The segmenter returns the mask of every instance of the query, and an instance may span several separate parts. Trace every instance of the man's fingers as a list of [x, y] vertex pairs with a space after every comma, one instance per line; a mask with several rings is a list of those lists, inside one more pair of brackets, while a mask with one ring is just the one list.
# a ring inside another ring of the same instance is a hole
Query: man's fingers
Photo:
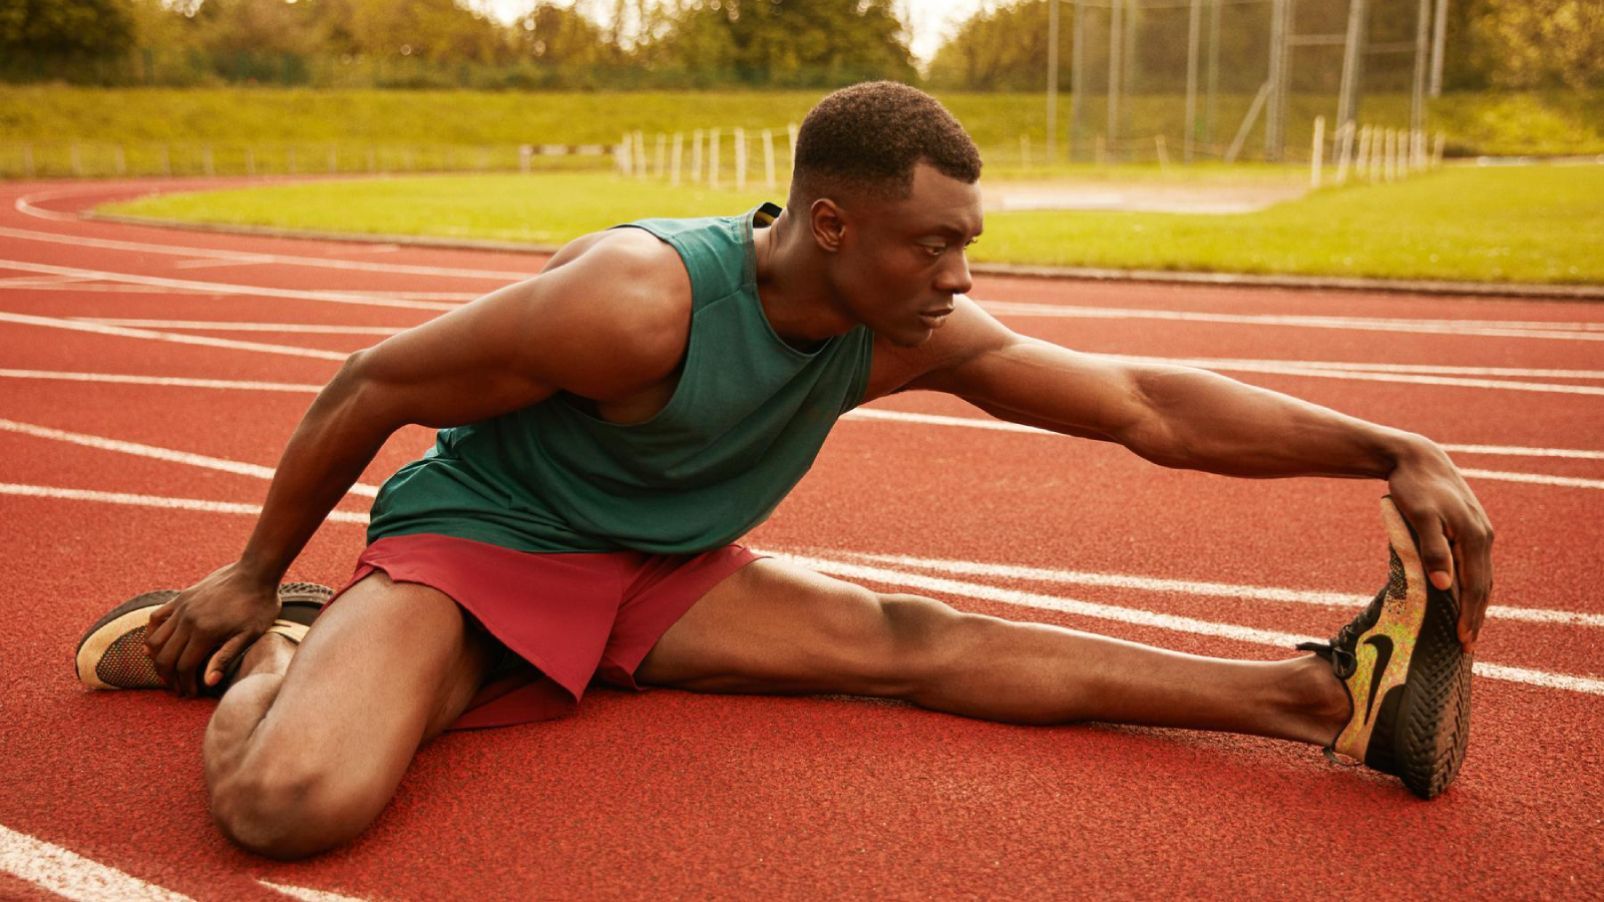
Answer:
[[185, 697], [196, 696], [198, 688], [197, 683], [198, 671], [210, 651], [209, 643], [192, 633], [177, 661], [175, 677], [181, 693]]
[[206, 687], [217, 687], [222, 681], [226, 669], [236, 656], [243, 653], [250, 640], [246, 635], [240, 634], [229, 639], [209, 660], [203, 680]]
[[1460, 566], [1459, 599], [1461, 609], [1459, 628], [1460, 640], [1468, 652], [1477, 642], [1490, 598], [1492, 584], [1491, 537], [1483, 531], [1466, 536], [1455, 544]]
[[168, 640], [179, 623], [179, 619], [172, 616], [176, 609], [171, 601], [156, 609], [147, 623], [145, 641], [148, 648], [154, 657], [157, 650], [161, 648]]
[[1452, 584], [1456, 572], [1452, 547], [1440, 521], [1433, 518], [1424, 523], [1418, 522], [1414, 523], [1423, 565], [1428, 579], [1438, 590], [1447, 590]]

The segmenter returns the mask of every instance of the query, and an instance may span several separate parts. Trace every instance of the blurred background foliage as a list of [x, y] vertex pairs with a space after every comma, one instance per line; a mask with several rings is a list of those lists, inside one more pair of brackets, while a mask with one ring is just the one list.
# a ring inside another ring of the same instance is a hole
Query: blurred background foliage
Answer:
[[[242, 84], [344, 88], [599, 89], [826, 88], [872, 78], [893, 78], [947, 91], [1040, 91], [1045, 78], [1047, 0], [989, 4], [956, 26], [921, 73], [909, 47], [909, 32], [893, 0], [579, 0], [571, 3], [533, 2], [512, 21], [500, 21], [466, 0], [0, 0], [0, 80], [16, 83], [55, 81], [108, 86], [188, 86]], [[1452, 91], [1604, 88], [1604, 0], [1454, 0], [1449, 4], [1446, 88]], [[1138, 60], [1130, 93], [1172, 93], [1184, 80], [1188, 12], [1185, 0], [1138, 0], [1136, 20]], [[1269, 26], [1268, 3], [1247, 0], [1222, 6], [1221, 89], [1239, 90], [1261, 79]], [[1341, 47], [1301, 47], [1293, 73], [1295, 91], [1335, 91]], [[1412, 36], [1418, 0], [1372, 0], [1369, 39], [1378, 44]], [[1087, 88], [1100, 90], [1107, 63], [1107, 3], [1085, 3]], [[1298, 32], [1342, 32], [1347, 3], [1304, 2], [1297, 5]], [[1366, 71], [1367, 88], [1384, 91], [1405, 86], [1412, 64], [1408, 54], [1374, 57]], [[1069, 88], [1073, 3], [1063, 3], [1061, 82]]]

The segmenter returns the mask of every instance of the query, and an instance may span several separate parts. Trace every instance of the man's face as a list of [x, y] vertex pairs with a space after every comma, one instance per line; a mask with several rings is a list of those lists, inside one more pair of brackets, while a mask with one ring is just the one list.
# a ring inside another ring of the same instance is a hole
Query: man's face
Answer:
[[944, 175], [926, 163], [917, 164], [909, 196], [898, 200], [861, 199], [842, 209], [843, 226], [834, 272], [834, 286], [848, 314], [894, 344], [907, 348], [926, 342], [953, 309], [956, 295], [967, 293], [972, 286], [965, 249], [982, 232], [983, 220], [978, 187]]

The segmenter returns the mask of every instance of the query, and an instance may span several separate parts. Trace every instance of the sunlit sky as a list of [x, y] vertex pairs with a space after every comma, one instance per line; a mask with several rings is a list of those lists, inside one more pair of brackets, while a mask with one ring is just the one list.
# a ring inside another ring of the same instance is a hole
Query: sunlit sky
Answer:
[[[911, 49], [921, 64], [929, 61], [945, 36], [949, 35], [958, 23], [978, 9], [987, 4], [987, 0], [898, 0], [897, 5], [902, 11], [902, 20], [910, 25], [912, 33]], [[484, 10], [502, 21], [510, 21], [525, 12], [533, 5], [531, 0], [477, 0], [471, 4]], [[588, 15], [599, 21], [608, 19], [614, 6], [610, 0], [567, 0], [562, 5], [577, 6]], [[994, 0], [988, 5], [996, 5]]]

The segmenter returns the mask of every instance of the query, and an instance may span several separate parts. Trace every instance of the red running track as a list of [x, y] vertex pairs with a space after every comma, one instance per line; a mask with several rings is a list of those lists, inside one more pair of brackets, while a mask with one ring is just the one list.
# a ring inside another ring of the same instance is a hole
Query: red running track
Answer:
[[[1015, 728], [860, 700], [595, 692], [579, 715], [561, 722], [446, 737], [423, 750], [393, 805], [358, 843], [304, 864], [278, 864], [237, 852], [209, 824], [198, 747], [211, 706], [154, 693], [88, 694], [71, 677], [71, 652], [83, 626], [112, 602], [157, 585], [184, 585], [241, 548], [280, 445], [342, 354], [538, 269], [538, 256], [216, 235], [83, 221], [74, 214], [106, 200], [189, 186], [176, 182], [12, 184], [0, 189], [0, 527], [10, 602], [0, 640], [0, 896], [93, 895], [286, 898], [269, 884], [352, 897], [986, 897], [1218, 895], [1588, 896], [1604, 877], [1604, 659], [1604, 603], [1593, 577], [1604, 523], [1604, 308], [1569, 303], [985, 278], [973, 292], [1017, 329], [1092, 351], [1208, 362], [1230, 375], [1431, 435], [1454, 449], [1499, 529], [1497, 597], [1478, 655], [1472, 749], [1459, 782], [1439, 801], [1420, 803], [1389, 777], [1331, 766], [1313, 749], [1235, 736], [1101, 726]], [[984, 427], [980, 413], [941, 396], [903, 396], [841, 423], [813, 473], [751, 541], [877, 585], [930, 593], [962, 608], [1065, 625], [1200, 653], [1274, 659], [1302, 637], [1327, 637], [1383, 577], [1376, 483], [1330, 480], [1248, 481], [1159, 469], [1107, 445]], [[340, 583], [360, 547], [366, 498], [352, 495], [310, 545], [291, 578]], [[391, 442], [362, 480], [371, 486], [429, 442], [425, 430], [408, 430]]]

